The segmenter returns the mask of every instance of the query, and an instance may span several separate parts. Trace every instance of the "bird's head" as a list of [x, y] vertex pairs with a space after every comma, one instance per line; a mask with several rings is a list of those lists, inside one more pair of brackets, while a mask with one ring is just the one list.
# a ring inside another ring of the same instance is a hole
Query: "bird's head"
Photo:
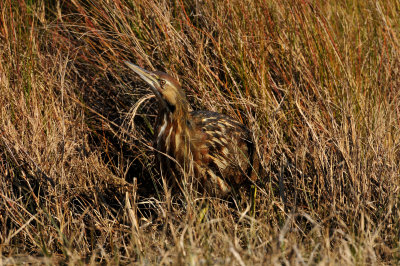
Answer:
[[159, 101], [161, 106], [168, 111], [173, 112], [178, 109], [187, 109], [188, 107], [186, 97], [184, 93], [181, 88], [180, 84], [174, 78], [167, 74], [163, 72], [157, 71], [149, 71], [142, 68], [128, 61], [124, 61], [125, 64], [142, 78], [145, 82], [149, 84], [153, 92]]

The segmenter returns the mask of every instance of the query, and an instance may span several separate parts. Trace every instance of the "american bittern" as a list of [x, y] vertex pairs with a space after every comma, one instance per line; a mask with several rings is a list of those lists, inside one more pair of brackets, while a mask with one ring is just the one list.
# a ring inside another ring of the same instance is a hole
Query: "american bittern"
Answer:
[[[185, 95], [179, 83], [172, 77], [165, 73], [157, 71], [147, 71], [125, 60], [126, 65], [140, 76], [149, 85], [159, 102], [159, 111], [156, 126], [156, 132], [153, 145], [158, 152], [157, 156], [161, 166], [161, 170], [176, 177], [183, 174], [188, 174], [194, 176], [200, 186], [212, 195], [225, 196], [235, 187], [239, 187], [249, 180], [256, 181], [256, 175], [253, 166], [257, 160], [253, 141], [249, 130], [242, 124], [225, 115], [209, 111], [189, 111], [189, 105]], [[180, 170], [181, 174], [177, 175]]]

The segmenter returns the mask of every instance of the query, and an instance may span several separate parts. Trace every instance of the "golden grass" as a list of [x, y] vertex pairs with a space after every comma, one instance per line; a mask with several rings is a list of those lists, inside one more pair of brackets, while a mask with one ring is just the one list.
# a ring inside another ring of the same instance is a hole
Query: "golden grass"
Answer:
[[[239, 1], [105, 1], [7, 1], [0, 2], [0, 255], [0, 263], [60, 263], [221, 264], [399, 264], [400, 206], [400, 100], [400, 5], [397, 0], [377, 1]], [[217, 199], [196, 198], [192, 193], [174, 193], [164, 186], [154, 165], [151, 142], [157, 105], [145, 85], [120, 62], [126, 59], [149, 69], [165, 70], [180, 80], [194, 109], [207, 109], [224, 113], [244, 122], [253, 131], [264, 167], [255, 198], [234, 199], [228, 202]]]

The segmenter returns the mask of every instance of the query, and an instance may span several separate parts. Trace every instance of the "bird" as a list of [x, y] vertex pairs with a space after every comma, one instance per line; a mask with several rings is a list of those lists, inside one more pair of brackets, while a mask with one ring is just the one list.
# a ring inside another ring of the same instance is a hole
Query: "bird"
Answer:
[[162, 173], [177, 180], [185, 180], [184, 177], [192, 176], [197, 189], [213, 196], [224, 198], [249, 183], [254, 183], [257, 179], [258, 159], [252, 135], [247, 127], [227, 115], [207, 110], [191, 111], [186, 95], [178, 81], [168, 74], [160, 71], [150, 71], [140, 67], [128, 61], [123, 62], [144, 81], [148, 84], [158, 101], [159, 108], [155, 126], [153, 146], [157, 153], [156, 157]]

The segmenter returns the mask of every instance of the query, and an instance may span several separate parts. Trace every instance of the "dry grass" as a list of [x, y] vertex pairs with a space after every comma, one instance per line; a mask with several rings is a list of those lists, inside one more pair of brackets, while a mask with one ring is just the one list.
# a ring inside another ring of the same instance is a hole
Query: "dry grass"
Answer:
[[[207, 264], [386, 264], [399, 263], [400, 208], [400, 98], [400, 5], [397, 0], [377, 1], [262, 1], [106, 1], [22, 1], [4, 0], [0, 4], [0, 263], [74, 263]], [[156, 102], [147, 96], [150, 92], [121, 62], [126, 59], [150, 69], [165, 70], [180, 79], [194, 109], [208, 109], [225, 113], [245, 123], [254, 133], [264, 168], [255, 199], [245, 198], [228, 202], [216, 199], [199, 199], [188, 193], [174, 193], [164, 188], [154, 166], [151, 145]], [[252, 199], [256, 211], [250, 208]]]

